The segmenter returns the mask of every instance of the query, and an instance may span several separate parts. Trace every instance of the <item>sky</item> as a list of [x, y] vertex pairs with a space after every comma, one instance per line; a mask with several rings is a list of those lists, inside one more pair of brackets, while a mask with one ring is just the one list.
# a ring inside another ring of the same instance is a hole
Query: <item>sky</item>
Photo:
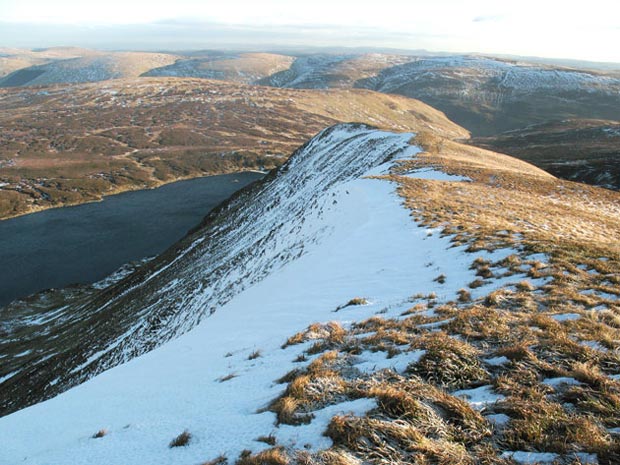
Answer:
[[487, 0], [405, 0], [315, 0], [300, 2], [292, 0], [104, 0], [0, 0], [0, 47], [42, 47], [62, 45], [108, 48], [163, 50], [211, 48], [227, 45], [256, 49], [277, 46], [321, 46], [370, 47], [455, 52], [473, 52], [620, 62], [620, 2], [616, 0], [591, 0], [585, 3], [550, 0], [491, 1]]

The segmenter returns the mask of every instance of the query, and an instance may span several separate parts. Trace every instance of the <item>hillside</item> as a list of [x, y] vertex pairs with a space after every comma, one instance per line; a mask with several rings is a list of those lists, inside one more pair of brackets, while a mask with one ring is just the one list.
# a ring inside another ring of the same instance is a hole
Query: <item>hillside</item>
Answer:
[[366, 88], [389, 94], [398, 94], [418, 99], [444, 112], [449, 118], [478, 136], [472, 143], [522, 158], [565, 179], [617, 189], [617, 166], [613, 132], [606, 131], [605, 122], [593, 123], [582, 118], [617, 119], [620, 106], [620, 75], [613, 71], [605, 72], [477, 56], [423, 57], [372, 54], [347, 56], [329, 55], [299, 56], [289, 69], [259, 81], [263, 84], [280, 87], [303, 88]]
[[351, 54], [347, 55], [325, 54], [310, 54], [296, 57], [289, 68], [262, 79], [256, 83], [277, 87], [300, 88], [350, 88], [355, 87], [357, 82], [365, 78], [370, 78], [375, 76], [385, 69], [411, 61], [411, 57], [407, 56], [376, 54]]
[[467, 137], [467, 132], [445, 118], [443, 114], [418, 101], [397, 96], [389, 96], [364, 90], [306, 91], [249, 86], [220, 81], [170, 78], [139, 78], [98, 83], [30, 88], [0, 89], [0, 124], [3, 128], [0, 148], [0, 219], [46, 208], [100, 199], [102, 195], [155, 186], [179, 179], [251, 169], [267, 170], [281, 164], [294, 148], [324, 127], [338, 122], [359, 121], [394, 130], [415, 130], [434, 127], [444, 135]]
[[[589, 132], [586, 137], [600, 137], [595, 143], [585, 144], [581, 133], [570, 134], [565, 130], [566, 141], [579, 141], [577, 145], [588, 154], [584, 165], [573, 153], [565, 160], [549, 146], [541, 153], [537, 144], [521, 143], [516, 147], [509, 141], [521, 132], [541, 141], [557, 139], [559, 128], [565, 120], [616, 120], [620, 101], [620, 76], [619, 71], [570, 67], [566, 64], [546, 64], [526, 59], [504, 59], [474, 55], [454, 56], [419, 56], [373, 53], [315, 53], [292, 55], [273, 53], [237, 53], [218, 51], [181, 52], [177, 54], [106, 53], [89, 50], [58, 48], [38, 52], [6, 50], [6, 70], [32, 60], [46, 63], [22, 69], [0, 81], [0, 85], [36, 85], [58, 82], [104, 81], [121, 77], [160, 76], [183, 78], [204, 78], [284, 88], [309, 89], [343, 89], [362, 88], [419, 99], [445, 113], [450, 119], [480, 138], [481, 146], [502, 150], [525, 159], [566, 179], [614, 188], [614, 155], [606, 150], [602, 153], [598, 150], [608, 143], [608, 134]], [[529, 126], [536, 126], [534, 136]]]
[[618, 324], [620, 272], [620, 193], [558, 179], [522, 161], [456, 142], [458, 130], [441, 136], [428, 126], [411, 133], [391, 133], [355, 123], [329, 127], [297, 150], [283, 166], [223, 205], [182, 241], [129, 276], [120, 276], [78, 292], [43, 294], [34, 313], [32, 304], [4, 308], [5, 334], [0, 350], [3, 359], [0, 389], [3, 413], [67, 392], [0, 419], [0, 460], [32, 464], [167, 463], [251, 464], [518, 463], [617, 463], [620, 458], [620, 336]]
[[515, 156], [534, 164], [559, 177], [620, 191], [620, 121], [584, 120], [567, 120], [558, 122], [535, 125], [489, 137], [471, 139], [472, 144]]
[[385, 70], [376, 77], [357, 83], [357, 87], [369, 88], [383, 92], [395, 93], [419, 99], [445, 112], [449, 118], [471, 131], [475, 135], [489, 135], [542, 122], [572, 118], [616, 119], [619, 101], [620, 79], [617, 74], [607, 74], [479, 57], [448, 57], [423, 59]]

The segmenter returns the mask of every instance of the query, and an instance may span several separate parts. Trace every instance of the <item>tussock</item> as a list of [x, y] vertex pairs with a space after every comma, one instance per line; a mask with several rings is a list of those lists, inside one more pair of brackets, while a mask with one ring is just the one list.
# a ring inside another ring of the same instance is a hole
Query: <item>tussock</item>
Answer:
[[443, 332], [424, 335], [417, 343], [415, 347], [426, 350], [420, 361], [408, 367], [408, 372], [419, 376], [431, 383], [449, 389], [460, 389], [471, 386], [484, 384], [488, 379], [488, 374], [481, 364], [478, 357], [478, 351], [472, 346], [456, 339]]
[[187, 446], [189, 443], [192, 437], [191, 433], [186, 430], [185, 430], [170, 442], [169, 446], [170, 448]]
[[254, 454], [244, 454], [236, 461], [236, 465], [287, 465], [291, 463], [289, 458], [283, 448], [273, 448]]

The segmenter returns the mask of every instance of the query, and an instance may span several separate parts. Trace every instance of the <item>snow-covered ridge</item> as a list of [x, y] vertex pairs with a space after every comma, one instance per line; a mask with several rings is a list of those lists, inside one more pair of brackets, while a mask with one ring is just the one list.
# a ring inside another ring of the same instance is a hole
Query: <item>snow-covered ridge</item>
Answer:
[[[391, 159], [414, 156], [418, 149], [409, 145], [411, 134], [386, 133], [365, 126], [348, 124], [328, 128], [299, 150], [285, 167], [251, 191], [251, 202], [234, 201], [206, 222], [205, 226], [145, 273], [126, 279], [88, 304], [125, 310], [134, 317], [133, 326], [101, 349], [94, 348], [72, 367], [87, 376], [95, 372], [88, 366], [99, 363], [97, 370], [124, 360], [155, 343], [175, 338], [151, 351], [115, 367], [58, 396], [0, 419], [0, 463], [62, 464], [196, 464], [224, 454], [233, 461], [243, 449], [257, 450], [268, 446], [255, 439], [272, 432], [280, 444], [294, 447], [325, 448], [331, 443], [321, 434], [331, 416], [348, 411], [362, 414], [375, 406], [372, 400], [362, 399], [317, 410], [313, 422], [303, 426], [275, 425], [275, 413], [261, 410], [285, 388], [275, 381], [297, 365], [293, 362], [307, 346], [281, 347], [288, 337], [312, 323], [339, 319], [343, 324], [378, 314], [394, 318], [412, 306], [412, 295], [433, 292], [438, 302], [454, 299], [458, 290], [476, 278], [470, 262], [476, 258], [433, 230], [417, 226], [390, 181], [368, 178], [389, 168]], [[168, 448], [169, 441], [185, 429], [193, 434], [189, 447]], [[359, 362], [361, 370], [394, 363], [361, 353]], [[334, 312], [351, 298], [365, 296], [366, 304]], [[413, 351], [397, 363], [401, 369], [421, 354]], [[496, 261], [513, 251], [506, 250], [492, 253]], [[489, 290], [480, 288], [471, 291], [476, 298]], [[103, 437], [91, 437], [99, 430], [107, 430]], [[444, 275], [445, 282], [438, 282], [437, 275]]]
[[[321, 219], [338, 201], [331, 189], [357, 178], [393, 157], [417, 151], [408, 144], [413, 134], [396, 134], [379, 131], [363, 125], [349, 124], [332, 127], [323, 131], [295, 153], [286, 165], [244, 195], [239, 196], [211, 216], [204, 227], [134, 274], [80, 302], [67, 306], [37, 330], [55, 340], [68, 342], [61, 352], [38, 352], [35, 361], [29, 361], [0, 385], [4, 411], [11, 411], [55, 394], [117, 364], [124, 362], [188, 331], [231, 299], [235, 295], [303, 255], [310, 247], [328, 235], [332, 226]], [[29, 384], [28, 397], [24, 398], [23, 382]]]

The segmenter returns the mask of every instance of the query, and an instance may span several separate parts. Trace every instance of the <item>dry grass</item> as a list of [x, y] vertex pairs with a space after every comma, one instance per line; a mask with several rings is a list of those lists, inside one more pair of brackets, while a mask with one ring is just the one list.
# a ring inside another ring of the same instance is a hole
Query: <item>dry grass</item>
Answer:
[[200, 465], [227, 465], [228, 463], [228, 459], [224, 455], [220, 455], [214, 459], [204, 462]]
[[362, 297], [355, 297], [348, 301], [346, 304], [338, 306], [334, 311], [336, 312], [347, 307], [353, 306], [357, 306], [366, 305], [369, 303], [367, 299]]
[[238, 376], [236, 373], [231, 373], [229, 374], [218, 378], [218, 380], [220, 383], [228, 381]]
[[255, 350], [248, 356], [248, 360], [254, 360], [260, 357], [262, 354], [261, 350]]
[[426, 352], [418, 362], [409, 366], [408, 372], [420, 376], [432, 384], [451, 389], [459, 389], [484, 384], [488, 379], [488, 374], [480, 362], [478, 351], [468, 343], [457, 340], [443, 332], [426, 334], [417, 341], [416, 348], [424, 349]]
[[192, 437], [191, 433], [186, 430], [185, 430], [172, 440], [169, 445], [170, 448], [179, 447], [183, 447], [188, 445]]
[[282, 347], [285, 348], [289, 346], [312, 340], [320, 340], [319, 348], [315, 349], [315, 353], [320, 352], [324, 346], [333, 345], [341, 342], [346, 332], [345, 331], [339, 322], [334, 321], [326, 324], [314, 324], [307, 328], [306, 330], [289, 337], [287, 341]]
[[271, 446], [275, 446], [276, 442], [276, 437], [272, 434], [267, 435], [259, 436], [255, 441], [262, 442]]
[[286, 452], [281, 448], [273, 448], [254, 454], [244, 454], [236, 461], [236, 465], [289, 465], [290, 460]]

